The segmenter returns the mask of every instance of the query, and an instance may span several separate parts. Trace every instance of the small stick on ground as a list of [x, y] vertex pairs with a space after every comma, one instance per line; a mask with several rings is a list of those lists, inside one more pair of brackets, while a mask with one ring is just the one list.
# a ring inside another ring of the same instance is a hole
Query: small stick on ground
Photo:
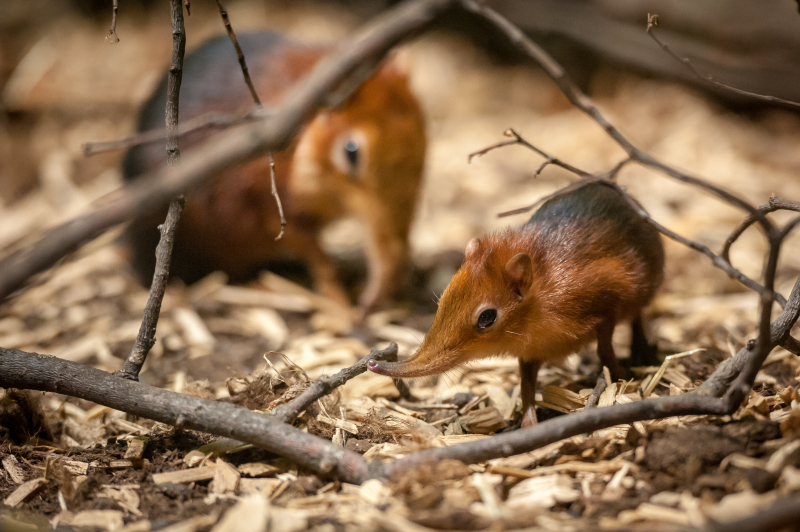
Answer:
[[[140, 329], [131, 352], [123, 368], [117, 375], [130, 380], [138, 380], [139, 374], [148, 354], [155, 342], [155, 335], [163, 299], [168, 281], [172, 250], [177, 227], [184, 204], [184, 199], [182, 195], [171, 200], [165, 222], [159, 228], [161, 235], [156, 251], [156, 261], [154, 274]], [[173, 37], [173, 54], [168, 77], [165, 117], [167, 136], [166, 142], [168, 167], [172, 168], [179, 162], [180, 154], [178, 139], [179, 99], [186, 39], [183, 15], [183, 0], [171, 0], [171, 14]]]
[[588, 398], [584, 408], [589, 409], [597, 406], [597, 404], [601, 395], [605, 390], [607, 386], [607, 382], [606, 381], [603, 373], [601, 372], [597, 379], [596, 384], [594, 388]]
[[380, 350], [373, 349], [370, 353], [351, 366], [340, 371], [333, 375], [320, 377], [308, 388], [302, 393], [287, 403], [274, 408], [273, 415], [285, 423], [293, 423], [299, 415], [318, 399], [329, 394], [334, 390], [353, 378], [366, 372], [368, 363], [370, 359], [390, 361], [397, 358], [398, 350], [398, 345], [392, 342], [386, 349]]
[[118, 9], [118, 0], [112, 0], [112, 18], [111, 25], [108, 32], [106, 36], [106, 40], [111, 44], [115, 44], [119, 42], [118, 36], [116, 32], [116, 21]]
[[15, 387], [58, 393], [81, 398], [118, 410], [171, 425], [191, 430], [198, 430], [252, 444], [284, 457], [305, 468], [347, 482], [359, 484], [370, 478], [368, 465], [360, 455], [337, 446], [331, 442], [304, 432], [280, 421], [271, 415], [251, 411], [244, 407], [222, 402], [212, 401], [170, 391], [117, 377], [98, 369], [50, 356], [0, 348], [0, 387], [9, 388]]
[[681, 64], [698, 79], [703, 82], [727, 91], [761, 101], [783, 105], [797, 109], [800, 109], [800, 103], [768, 95], [750, 92], [718, 81], [710, 75], [702, 73], [693, 65], [688, 57], [680, 57], [665, 43], [658, 39], [653, 30], [654, 27], [658, 26], [659, 18], [657, 14], [648, 14], [646, 32], [659, 46], [665, 52]]

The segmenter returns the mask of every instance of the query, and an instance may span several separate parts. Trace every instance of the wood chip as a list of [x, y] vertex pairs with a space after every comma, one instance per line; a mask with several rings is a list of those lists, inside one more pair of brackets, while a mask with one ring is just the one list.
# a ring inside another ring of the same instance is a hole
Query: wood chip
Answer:
[[318, 421], [330, 425], [334, 426], [335, 428], [343, 430], [351, 434], [356, 435], [358, 434], [358, 426], [354, 422], [342, 420], [343, 419], [333, 418], [333, 419], [323, 414], [319, 414], [316, 419]]
[[97, 528], [105, 530], [114, 531], [122, 528], [124, 523], [123, 519], [124, 515], [122, 511], [116, 510], [86, 510], [80, 512], [69, 520], [69, 524], [74, 527]]
[[422, 412], [414, 410], [409, 409], [399, 405], [398, 404], [383, 397], [379, 397], [376, 401], [378, 404], [390, 410], [397, 412], [420, 419], [425, 419], [426, 415]]
[[547, 385], [542, 390], [542, 400], [547, 403], [555, 404], [570, 412], [579, 410], [583, 408], [586, 401], [580, 397], [580, 395], [567, 389], [552, 385]]
[[201, 463], [208, 458], [209, 454], [203, 452], [199, 450], [192, 450], [184, 456], [183, 461], [188, 467], [193, 467], [197, 466]]
[[139, 436], [128, 441], [128, 446], [124, 458], [131, 461], [141, 461], [144, 453], [149, 442], [149, 437]]
[[240, 478], [239, 488], [241, 495], [254, 494], [259, 494], [265, 497], [271, 497], [272, 495], [278, 487], [284, 484], [283, 480], [276, 478]]
[[210, 493], [222, 494], [226, 493], [235, 494], [238, 492], [240, 477], [239, 471], [231, 465], [221, 459], [218, 459], [215, 466], [213, 479], [209, 487]]
[[489, 434], [507, 426], [507, 423], [498, 409], [494, 406], [489, 406], [468, 412], [459, 418], [461, 424], [468, 432], [479, 434]]
[[542, 477], [525, 479], [510, 489], [507, 506], [514, 508], [534, 507], [549, 508], [558, 503], [568, 503], [580, 499], [581, 492], [573, 487], [573, 481], [569, 476], [556, 474]]
[[173, 312], [173, 317], [182, 329], [184, 337], [189, 345], [207, 349], [212, 349], [216, 342], [216, 340], [204, 323], [202, 319], [193, 309], [183, 308], [176, 308]]
[[129, 433], [144, 435], [150, 434], [150, 430], [140, 425], [126, 420], [121, 418], [113, 418], [111, 424], [119, 430]]
[[266, 307], [281, 310], [304, 313], [309, 312], [314, 308], [309, 298], [301, 295], [287, 294], [282, 294], [244, 287], [228, 286], [223, 286], [212, 295], [213, 299], [218, 302], [239, 306], [245, 306]]
[[21, 484], [25, 482], [25, 474], [15, 455], [9, 455], [2, 459], [2, 465], [7, 472], [14, 483]]
[[159, 532], [194, 532], [200, 529], [206, 529], [214, 524], [218, 521], [219, 514], [216, 510], [208, 515], [194, 517], [166, 527], [159, 530]]
[[153, 481], [156, 485], [188, 483], [214, 479], [215, 467], [204, 466], [206, 467], [201, 467], [177, 471], [168, 472], [153, 474]]
[[551, 466], [540, 467], [532, 470], [528, 470], [501, 465], [490, 465], [488, 470], [493, 473], [502, 474], [522, 478], [531, 478], [559, 473], [569, 472], [571, 473], [584, 472], [600, 474], [613, 474], [620, 470], [624, 467], [630, 470], [637, 470], [636, 466], [630, 462], [622, 460], [610, 460], [612, 461], [588, 462], [572, 461]]
[[85, 475], [88, 473], [89, 465], [88, 463], [78, 461], [61, 459], [61, 463], [65, 469], [66, 469], [71, 473], [76, 476]]
[[4, 500], [4, 504], [10, 507], [15, 507], [26, 500], [40, 490], [47, 484], [47, 480], [43, 478], [37, 478], [24, 483], [18, 487]]
[[275, 466], [261, 462], [251, 462], [253, 463], [240, 464], [237, 468], [240, 474], [249, 476], [250, 477], [263, 477], [277, 474], [282, 470]]
[[269, 349], [274, 350], [280, 349], [286, 342], [289, 336], [289, 330], [283, 318], [275, 310], [267, 308], [258, 308], [254, 309], [249, 309], [243, 313], [242, 320], [246, 323], [260, 335], [267, 340]]
[[211, 532], [265, 532], [271, 528], [270, 521], [271, 505], [269, 499], [256, 494], [252, 494], [241, 498], [232, 508], [227, 511], [216, 525], [211, 530]]

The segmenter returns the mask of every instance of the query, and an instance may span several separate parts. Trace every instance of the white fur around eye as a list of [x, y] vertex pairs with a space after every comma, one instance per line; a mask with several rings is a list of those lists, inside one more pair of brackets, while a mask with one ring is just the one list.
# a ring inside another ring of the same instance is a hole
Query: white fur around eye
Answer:
[[360, 130], [354, 129], [346, 132], [338, 136], [334, 142], [331, 149], [331, 160], [334, 166], [339, 172], [358, 178], [362, 175], [364, 168], [366, 168], [369, 151], [366, 135]]

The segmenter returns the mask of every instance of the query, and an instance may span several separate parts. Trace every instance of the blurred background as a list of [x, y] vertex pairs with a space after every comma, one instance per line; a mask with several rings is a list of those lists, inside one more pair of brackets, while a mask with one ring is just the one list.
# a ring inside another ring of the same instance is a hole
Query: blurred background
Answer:
[[[800, 15], [793, 0], [681, 2], [634, 0], [617, 1], [503, 0], [491, 3], [549, 50], [632, 142], [655, 157], [728, 188], [758, 206], [772, 195], [800, 200], [800, 117], [792, 109], [744, 98], [700, 81], [663, 51], [645, 33], [648, 12], [661, 15], [657, 35], [680, 56], [689, 56], [698, 70], [739, 88], [800, 102]], [[411, 82], [426, 114], [429, 145], [424, 187], [411, 237], [415, 265], [425, 273], [414, 297], [375, 322], [409, 327], [412, 337], [386, 332], [376, 336], [386, 341], [405, 337], [407, 350], [413, 349], [413, 331], [425, 331], [436, 308], [429, 292], [440, 293], [459, 263], [467, 240], [488, 231], [527, 221], [527, 214], [499, 219], [496, 214], [529, 204], [572, 181], [573, 177], [552, 165], [532, 179], [541, 157], [516, 145], [467, 162], [467, 154], [504, 139], [502, 132], [511, 127], [541, 149], [589, 172], [607, 171], [625, 155], [590, 119], [571, 107], [552, 82], [532, 64], [466, 15], [453, 13], [428, 32], [404, 45], [412, 58]], [[120, 151], [83, 157], [83, 143], [124, 139], [134, 131], [138, 109], [161, 78], [172, 52], [167, 2], [121, 0], [117, 22], [118, 44], [104, 40], [111, 18], [111, 1], [5, 0], [0, 21], [0, 255], [34, 241], [42, 230], [72, 217], [121, 184]], [[53, 353], [113, 368], [128, 353], [147, 294], [133, 279], [111, 233], [40, 278], [34, 289], [0, 307], [0, 345]], [[728, 352], [752, 333], [757, 298], [714, 268], [706, 258], [667, 241], [667, 281], [651, 313], [661, 346], [687, 347], [699, 341]], [[322, 331], [341, 333], [329, 320], [281, 315], [280, 321], [263, 318], [247, 332], [229, 329], [239, 310], [223, 303], [204, 304], [196, 293], [170, 288], [157, 353], [172, 353], [170, 370], [146, 378], [163, 383], [176, 366], [198, 378], [214, 378], [211, 348], [193, 351], [188, 318], [173, 310], [189, 306], [212, 336], [212, 345], [225, 346], [224, 368], [252, 369], [264, 351], [289, 346], [292, 338]], [[701, 192], [640, 167], [627, 166], [618, 178], [660, 223], [717, 251], [743, 214]], [[370, 1], [239, 1], [226, 3], [234, 30], [275, 29], [308, 43], [335, 43], [392, 2]], [[224, 30], [214, 1], [194, 0], [186, 20], [187, 52]], [[325, 232], [326, 249], [345, 260], [362, 252], [363, 230], [353, 221], [343, 221]], [[758, 278], [766, 248], [758, 229], [750, 229], [734, 247], [731, 261], [746, 274]], [[800, 271], [798, 236], [784, 245], [778, 286], [785, 295]]]

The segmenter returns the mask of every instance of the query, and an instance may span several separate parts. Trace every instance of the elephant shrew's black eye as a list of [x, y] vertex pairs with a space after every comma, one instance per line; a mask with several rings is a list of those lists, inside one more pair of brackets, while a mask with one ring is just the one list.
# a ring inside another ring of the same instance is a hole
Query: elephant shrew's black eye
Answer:
[[350, 139], [346, 141], [344, 146], [345, 154], [346, 158], [352, 167], [355, 168], [359, 165], [359, 145], [354, 139]]
[[497, 311], [494, 309], [487, 309], [482, 311], [478, 318], [476, 326], [480, 329], [484, 329], [494, 324], [497, 318]]

